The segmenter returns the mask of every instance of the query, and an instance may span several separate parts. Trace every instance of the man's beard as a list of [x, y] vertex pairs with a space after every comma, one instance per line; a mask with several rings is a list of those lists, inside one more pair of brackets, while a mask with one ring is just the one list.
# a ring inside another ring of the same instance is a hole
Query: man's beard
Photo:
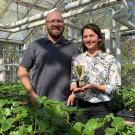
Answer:
[[57, 39], [61, 38], [63, 33], [64, 29], [62, 30], [58, 33], [53, 33], [51, 30], [47, 29], [48, 33], [53, 39]]

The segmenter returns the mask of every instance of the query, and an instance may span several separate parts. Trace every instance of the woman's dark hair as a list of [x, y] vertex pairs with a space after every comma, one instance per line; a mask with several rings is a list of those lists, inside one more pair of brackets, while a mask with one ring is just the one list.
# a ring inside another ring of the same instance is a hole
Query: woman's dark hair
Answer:
[[90, 29], [96, 33], [101, 40], [100, 42], [99, 40], [99, 46], [98, 46], [101, 51], [104, 52], [105, 52], [104, 39], [102, 34], [101, 31], [100, 27], [96, 24], [92, 23], [91, 23], [84, 25], [82, 29], [81, 28], [82, 42], [83, 51], [86, 51], [87, 49], [88, 48], [84, 45], [83, 40], [83, 34], [85, 29]]

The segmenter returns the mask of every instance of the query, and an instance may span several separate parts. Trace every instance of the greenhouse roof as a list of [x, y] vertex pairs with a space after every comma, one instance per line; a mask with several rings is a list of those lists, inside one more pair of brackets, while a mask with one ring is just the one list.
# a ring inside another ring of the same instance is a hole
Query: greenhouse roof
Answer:
[[[93, 21], [97, 22], [97, 20], [105, 19], [105, 15], [109, 19], [114, 19], [114, 20], [119, 22], [122, 26], [126, 26], [127, 29], [131, 30], [135, 30], [135, 0], [81, 0], [30, 0], [0, 0], [0, 42], [9, 42], [13, 43], [20, 44], [24, 43], [31, 33], [37, 30], [40, 26], [44, 24], [44, 19], [49, 11], [57, 8], [62, 12], [64, 17], [66, 21], [67, 26], [75, 29], [79, 29], [84, 23], [89, 22], [93, 22]], [[120, 17], [122, 16], [119, 12], [123, 13], [125, 17]], [[108, 24], [108, 26], [106, 25], [107, 28], [109, 26], [108, 21], [104, 24]], [[113, 11], [115, 11], [115, 15], [113, 15]], [[81, 18], [84, 17], [85, 21]], [[42, 29], [40, 29], [40, 32], [42, 32]], [[74, 25], [74, 21], [75, 23], [77, 25]], [[104, 28], [105, 25], [101, 27]], [[125, 21], [122, 20], [124, 19]], [[100, 20], [99, 23], [100, 25]]]

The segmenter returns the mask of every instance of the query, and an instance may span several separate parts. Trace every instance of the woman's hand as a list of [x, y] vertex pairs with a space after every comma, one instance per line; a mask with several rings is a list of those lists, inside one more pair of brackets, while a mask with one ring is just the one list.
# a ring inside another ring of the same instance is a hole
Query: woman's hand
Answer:
[[74, 92], [78, 92], [82, 89], [80, 88], [79, 87], [78, 89], [77, 84], [71, 84], [70, 89], [70, 91]]
[[89, 83], [91, 84], [87, 84], [83, 86], [82, 85], [80, 92], [82, 92], [88, 89], [89, 89], [97, 88], [97, 85], [95, 84], [93, 84]]
[[73, 106], [75, 103], [75, 96], [73, 92], [72, 93], [68, 98], [66, 102], [67, 104], [67, 106]]

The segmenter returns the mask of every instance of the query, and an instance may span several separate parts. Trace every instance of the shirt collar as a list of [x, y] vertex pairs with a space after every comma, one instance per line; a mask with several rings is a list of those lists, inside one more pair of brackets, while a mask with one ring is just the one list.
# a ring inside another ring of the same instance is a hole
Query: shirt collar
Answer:
[[[97, 56], [102, 57], [104, 53], [102, 51], [98, 51], [96, 55], [93, 57], [99, 57]], [[87, 52], [88, 51], [84, 52], [84, 56], [88, 57], [86, 56], [90, 57], [89, 56]]]
[[[59, 45], [62, 44], [62, 45], [66, 45], [67, 43], [69, 43], [63, 36], [59, 42], [55, 43], [57, 45], [58, 43]], [[45, 38], [45, 40], [47, 43], [52, 43], [52, 41], [48, 39], [48, 37]], [[53, 44], [54, 44], [54, 43]]]

